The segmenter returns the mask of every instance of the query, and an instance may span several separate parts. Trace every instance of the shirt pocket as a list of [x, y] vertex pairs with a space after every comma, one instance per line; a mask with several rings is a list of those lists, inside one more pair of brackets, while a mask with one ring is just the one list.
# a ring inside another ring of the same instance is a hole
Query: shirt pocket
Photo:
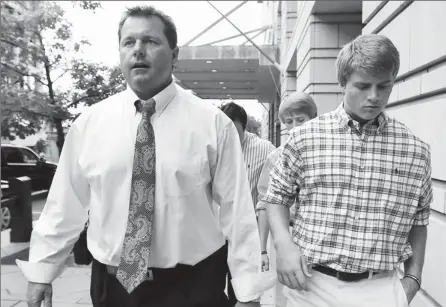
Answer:
[[164, 157], [164, 160], [162, 164], [162, 171], [161, 175], [164, 194], [169, 197], [176, 197], [185, 196], [194, 193], [203, 183], [203, 172], [204, 158], [196, 154], [185, 156], [183, 156], [173, 153]]
[[408, 225], [416, 212], [417, 201], [419, 192], [418, 181], [413, 175], [413, 171], [411, 171], [411, 165], [397, 162], [387, 166], [381, 176], [380, 188], [379, 191], [382, 199], [381, 208], [384, 220], [387, 222], [387, 227], [390, 227], [396, 231], [398, 229], [407, 228], [406, 224]]

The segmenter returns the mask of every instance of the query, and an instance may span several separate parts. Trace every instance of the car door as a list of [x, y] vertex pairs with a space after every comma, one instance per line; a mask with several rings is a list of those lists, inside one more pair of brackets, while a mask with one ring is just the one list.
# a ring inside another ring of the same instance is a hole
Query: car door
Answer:
[[42, 166], [39, 162], [38, 156], [28, 149], [20, 147], [10, 147], [6, 146], [2, 148], [2, 153], [5, 158], [7, 166], [3, 169], [2, 166], [2, 180], [9, 180], [10, 178], [26, 176], [31, 179], [31, 190], [34, 191], [42, 190], [44, 185], [42, 171], [41, 172]]
[[19, 148], [13, 147], [1, 147], [2, 161], [2, 168], [1, 170], [2, 180], [6, 180], [8, 181], [12, 178], [26, 176], [26, 169], [27, 167], [24, 162], [24, 157]]
[[31, 178], [32, 191], [37, 191], [44, 190], [47, 185], [47, 181], [46, 176], [47, 178], [46, 170], [44, 167], [44, 162], [42, 162], [40, 158], [34, 152], [27, 148], [19, 148], [23, 157], [24, 163], [25, 175]]
[[13, 177], [12, 170], [12, 168], [8, 165], [6, 157], [7, 153], [7, 152], [3, 150], [3, 146], [1, 149], [1, 180], [4, 181], [8, 181], [10, 177]]

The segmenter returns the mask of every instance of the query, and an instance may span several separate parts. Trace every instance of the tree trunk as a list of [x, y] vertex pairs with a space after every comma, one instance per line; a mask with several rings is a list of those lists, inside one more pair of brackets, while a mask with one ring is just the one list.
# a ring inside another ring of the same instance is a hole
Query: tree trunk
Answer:
[[[42, 37], [39, 32], [38, 36], [40, 43], [42, 47], [44, 56], [43, 57], [44, 64], [47, 81], [48, 90], [49, 92], [50, 104], [56, 105], [55, 97], [54, 93], [53, 84], [50, 73], [51, 71], [51, 67], [47, 55], [46, 57], [46, 52]], [[61, 153], [64, 143], [65, 137], [62, 124], [62, 119], [54, 117], [52, 117], [52, 121], [56, 129], [57, 137], [56, 142], [59, 152], [59, 157]]]
[[65, 137], [62, 124], [62, 120], [60, 119], [55, 119], [55, 118], [53, 119], [57, 133], [57, 137], [56, 144], [58, 148], [59, 152], [59, 157], [61, 153], [64, 143]]

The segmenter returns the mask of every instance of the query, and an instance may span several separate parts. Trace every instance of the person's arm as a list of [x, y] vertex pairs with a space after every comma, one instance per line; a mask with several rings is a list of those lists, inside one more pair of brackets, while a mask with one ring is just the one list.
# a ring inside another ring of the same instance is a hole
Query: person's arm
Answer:
[[420, 226], [414, 225], [411, 230], [409, 234], [409, 242], [412, 248], [413, 255], [404, 263], [405, 274], [409, 274], [415, 276], [421, 280], [424, 263], [425, 253], [425, 249], [427, 238], [427, 226]]
[[281, 152], [279, 152], [274, 162], [268, 175], [268, 181], [269, 183], [267, 193], [263, 200], [266, 204], [268, 219], [275, 245], [281, 245], [281, 243], [290, 242], [291, 238], [289, 230], [290, 209], [294, 204], [297, 197], [297, 193], [301, 179], [301, 175], [303, 171], [303, 162], [297, 148], [297, 143], [294, 138], [289, 137]]
[[266, 252], [268, 238], [269, 234], [269, 225], [267, 219], [266, 208], [266, 204], [264, 201], [268, 188], [269, 174], [278, 155], [277, 151], [273, 151], [268, 157], [263, 167], [257, 184], [258, 196], [258, 200], [256, 205], [256, 209], [258, 217], [258, 222], [259, 232], [261, 243], [261, 250]]
[[212, 189], [214, 201], [220, 206], [220, 223], [223, 235], [228, 239], [228, 264], [232, 277], [231, 282], [238, 301], [247, 302], [259, 299], [263, 292], [274, 285], [276, 276], [270, 276], [265, 273], [261, 273], [260, 263], [260, 240], [245, 166], [237, 131], [232, 122], [222, 120], [223, 127], [219, 128], [216, 166], [212, 166], [211, 173], [213, 177]]
[[[427, 240], [427, 226], [429, 222], [430, 210], [430, 205], [433, 199], [433, 195], [431, 177], [431, 166], [429, 150], [428, 150], [425, 168], [426, 172], [422, 187], [417, 210], [412, 228], [409, 233], [408, 240], [412, 249], [412, 256], [404, 262], [405, 275], [409, 275], [414, 276], [421, 282], [424, 263], [426, 242]], [[402, 282], [407, 295], [410, 302], [418, 291], [419, 287], [418, 283], [413, 279], [409, 277], [405, 277]]]
[[265, 199], [269, 224], [277, 253], [277, 269], [279, 281], [283, 284], [290, 288], [299, 290], [303, 289], [307, 289], [306, 281], [306, 277], [311, 277], [306, 261], [299, 248], [293, 241], [289, 231], [290, 208], [295, 202], [299, 188], [302, 183], [303, 178], [304, 164], [301, 155], [299, 140], [301, 140], [296, 133], [291, 133], [283, 148], [283, 150], [270, 173], [268, 191]]
[[258, 223], [259, 231], [261, 246], [261, 251], [263, 252], [267, 251], [267, 243], [269, 235], [270, 228], [268, 222], [266, 209], [260, 209], [258, 212]]
[[87, 207], [89, 202], [89, 186], [82, 175], [78, 163], [79, 153], [82, 142], [82, 136], [77, 127], [73, 125], [67, 135], [54, 178], [43, 210], [39, 219], [33, 228], [30, 245], [29, 261], [16, 261], [25, 276], [30, 282], [50, 284], [61, 274], [66, 259], [70, 253], [83, 228], [88, 217]]

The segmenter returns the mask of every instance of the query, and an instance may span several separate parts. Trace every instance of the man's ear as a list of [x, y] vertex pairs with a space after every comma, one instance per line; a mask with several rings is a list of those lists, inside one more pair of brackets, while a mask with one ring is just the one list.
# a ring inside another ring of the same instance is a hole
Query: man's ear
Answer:
[[175, 68], [178, 58], [179, 52], [179, 48], [178, 46], [174, 48], [172, 52], [172, 67]]

